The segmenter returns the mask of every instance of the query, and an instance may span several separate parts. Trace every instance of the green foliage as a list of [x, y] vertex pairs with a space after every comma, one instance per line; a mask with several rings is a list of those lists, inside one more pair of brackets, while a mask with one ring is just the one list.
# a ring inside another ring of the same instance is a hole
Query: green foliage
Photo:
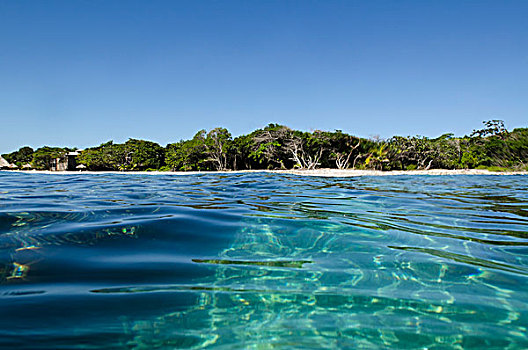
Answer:
[[77, 159], [77, 163], [86, 165], [89, 170], [111, 170], [116, 171], [125, 169], [126, 162], [125, 159], [125, 148], [123, 144], [114, 144], [112, 140], [108, 142], [104, 143], [97, 147], [85, 149], [85, 150], [81, 152]]
[[491, 120], [487, 121], [483, 121], [485, 128], [473, 131], [471, 135], [473, 137], [475, 136], [480, 137], [495, 136], [499, 136], [502, 138], [507, 135], [507, 131], [504, 125], [504, 121], [500, 120]]
[[3, 154], [2, 157], [8, 161], [10, 163], [15, 164], [19, 167], [21, 167], [26, 164], [31, 163], [33, 159], [33, 155], [34, 151], [31, 147], [26, 146], [21, 148], [17, 151], [12, 152], [8, 154]]
[[480, 169], [487, 170], [493, 172], [502, 172], [515, 171], [515, 169], [504, 167], [493, 166], [489, 166], [479, 165], [481, 166], [476, 167], [476, 169]]
[[528, 129], [524, 128], [514, 129], [511, 133], [496, 127], [492, 127], [493, 134], [488, 133], [486, 137], [477, 136], [467, 137], [463, 139], [464, 147], [464, 154], [461, 161], [463, 167], [468, 168], [475, 168], [480, 166], [491, 167], [518, 168], [522, 168], [526, 163], [528, 159]]
[[183, 141], [167, 145], [165, 154], [167, 166], [171, 169], [176, 171], [209, 170], [206, 163], [206, 151], [207, 151], [205, 143], [206, 137], [206, 130], [200, 130], [193, 138], [192, 140]]
[[384, 170], [390, 162], [389, 157], [388, 159], [389, 153], [388, 144], [383, 142], [379, 142], [374, 145], [369, 151], [364, 163], [366, 168], [378, 170]]
[[237, 170], [252, 169], [254, 160], [250, 155], [252, 152], [253, 146], [253, 138], [249, 135], [242, 135], [234, 139], [232, 143], [231, 153], [233, 162], [232, 167], [233, 170]]
[[281, 144], [277, 141], [268, 141], [270, 142], [261, 143], [257, 146], [255, 150], [250, 153], [249, 156], [260, 163], [261, 164], [265, 161], [266, 161], [270, 162], [274, 160], [271, 159], [267, 159], [266, 155], [269, 154], [267, 153], [273, 154], [273, 150], [281, 147]]
[[527, 166], [528, 154], [528, 128], [518, 128], [510, 132], [505, 140], [512, 156], [512, 163], [523, 163]]
[[171, 168], [169, 166], [165, 165], [166, 166], [163, 166], [156, 170], [159, 171], [163, 172], [167, 172], [171, 171]]
[[479, 163], [479, 156], [475, 153], [470, 150], [467, 150], [467, 151], [463, 153], [460, 161], [460, 165], [464, 168], [468, 169], [471, 168], [476, 168]]
[[265, 169], [284, 168], [292, 168], [293, 164], [287, 144], [292, 138], [292, 130], [284, 126], [276, 124], [270, 124], [263, 129], [256, 130], [249, 135], [251, 151], [249, 154], [255, 168]]
[[157, 169], [164, 165], [165, 149], [156, 143], [150, 141], [130, 139], [123, 144], [115, 144], [111, 141], [104, 143], [97, 147], [85, 149], [78, 157], [77, 163], [86, 165], [89, 170], [138, 170]]
[[211, 162], [212, 167], [216, 170], [222, 171], [228, 169], [228, 161], [231, 157], [233, 142], [231, 135], [227, 129], [223, 128], [215, 128], [208, 133], [206, 139], [205, 138], [206, 153], [208, 157], [207, 161]]
[[68, 149], [64, 148], [52, 147], [45, 146], [38, 149], [33, 153], [32, 160], [32, 164], [33, 168], [40, 170], [51, 170], [52, 161], [58, 158], [62, 157], [68, 153]]
[[[77, 158], [77, 164], [84, 164], [90, 170], [182, 171], [264, 169], [314, 169], [319, 167], [344, 169], [349, 168], [387, 170], [400, 169], [404, 170], [441, 168], [446, 169], [471, 168], [527, 170], [528, 166], [528, 128], [518, 128], [508, 133], [501, 120], [484, 121], [484, 129], [474, 131], [470, 136], [456, 137], [450, 133], [432, 139], [420, 136], [395, 136], [387, 141], [369, 140], [348, 135], [340, 130], [307, 132], [294, 130], [280, 124], [270, 124], [247, 135], [243, 135], [233, 138], [226, 128], [216, 128], [208, 132], [201, 130], [191, 139], [168, 144], [165, 148], [151, 141], [131, 139], [122, 144], [115, 144], [111, 141], [83, 150]], [[31, 161], [36, 169], [50, 169], [53, 161], [66, 155], [69, 149], [63, 148], [42, 147], [34, 151], [29, 147], [24, 147], [16, 151], [2, 156], [9, 162], [22, 166]]]
[[159, 144], [149, 141], [133, 139], [129, 139], [124, 145], [125, 159], [125, 163], [122, 169], [131, 170], [136, 170], [157, 169], [164, 165], [165, 153], [164, 149]]

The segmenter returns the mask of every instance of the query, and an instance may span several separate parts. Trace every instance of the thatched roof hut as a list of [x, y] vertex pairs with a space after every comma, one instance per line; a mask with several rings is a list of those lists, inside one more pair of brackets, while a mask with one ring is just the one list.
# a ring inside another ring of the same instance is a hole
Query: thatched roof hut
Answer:
[[76, 166], [77, 169], [82, 170], [86, 169], [87, 168], [86, 165], [82, 164], [80, 164]]
[[24, 165], [21, 167], [24, 169], [32, 169], [32, 168], [31, 164], [28, 163]]
[[9, 162], [7, 162], [1, 155], [0, 157], [0, 169], [9, 168], [10, 168], [10, 166]]

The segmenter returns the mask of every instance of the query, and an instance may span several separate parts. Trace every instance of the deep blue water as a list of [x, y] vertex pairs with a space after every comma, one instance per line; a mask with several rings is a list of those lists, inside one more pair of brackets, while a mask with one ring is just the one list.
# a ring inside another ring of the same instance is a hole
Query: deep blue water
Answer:
[[272, 174], [135, 175], [117, 174], [48, 175], [0, 172], [0, 349], [153, 349], [194, 348], [289, 349], [355, 348], [370, 349], [528, 349], [528, 176], [404, 176], [337, 178], [304, 177]]

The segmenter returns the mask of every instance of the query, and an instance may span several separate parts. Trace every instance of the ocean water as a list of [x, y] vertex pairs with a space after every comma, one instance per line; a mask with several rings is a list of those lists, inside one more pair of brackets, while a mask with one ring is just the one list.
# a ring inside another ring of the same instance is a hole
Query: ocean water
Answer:
[[53, 175], [0, 172], [0, 348], [10, 349], [390, 349], [528, 349], [528, 176], [405, 176], [334, 178], [305, 177], [262, 173], [240, 174], [159, 175], [105, 174]]

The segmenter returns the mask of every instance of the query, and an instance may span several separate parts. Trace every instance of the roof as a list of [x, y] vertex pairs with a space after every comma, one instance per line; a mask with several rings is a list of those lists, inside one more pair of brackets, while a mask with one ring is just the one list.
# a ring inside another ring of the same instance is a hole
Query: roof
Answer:
[[10, 165], [1, 155], [0, 158], [0, 168], [9, 167]]

